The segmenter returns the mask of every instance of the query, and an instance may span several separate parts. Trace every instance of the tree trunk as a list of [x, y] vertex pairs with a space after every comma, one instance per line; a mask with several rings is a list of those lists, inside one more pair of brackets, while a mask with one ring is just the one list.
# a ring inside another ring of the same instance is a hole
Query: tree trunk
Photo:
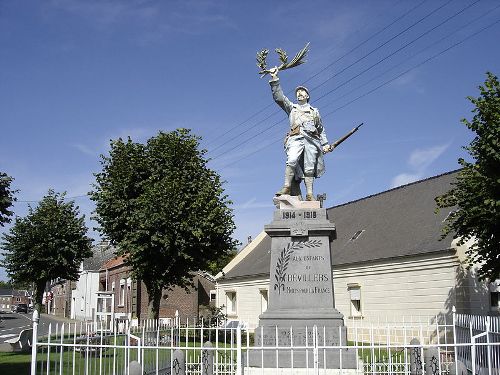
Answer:
[[148, 291], [148, 317], [153, 319], [157, 321], [159, 318], [159, 314], [161, 295], [161, 289], [157, 288], [150, 288]]
[[46, 280], [40, 280], [34, 283], [33, 309], [39, 311], [39, 315], [41, 312], [43, 299], [43, 295], [45, 290], [46, 284]]

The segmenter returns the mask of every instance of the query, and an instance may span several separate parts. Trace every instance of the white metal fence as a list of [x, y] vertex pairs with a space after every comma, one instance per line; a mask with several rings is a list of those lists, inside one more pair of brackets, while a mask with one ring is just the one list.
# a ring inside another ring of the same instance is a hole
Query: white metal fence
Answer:
[[387, 374], [410, 375], [466, 373], [486, 375], [500, 374], [500, 318], [454, 314], [448, 322], [435, 320], [429, 324], [405, 322], [361, 323], [347, 330], [347, 341], [339, 328], [338, 343], [328, 339], [332, 332], [327, 332], [328, 328], [315, 326], [302, 329], [292, 327], [288, 330], [279, 329], [267, 334], [268, 341], [260, 340], [266, 333], [262, 330], [254, 334], [238, 328], [206, 328], [201, 325], [157, 324], [153, 322], [143, 322], [135, 327], [126, 324], [114, 332], [96, 324], [66, 324], [50, 326], [46, 337], [36, 339], [36, 325], [34, 331], [32, 357], [32, 375], [80, 375], [190, 374], [202, 375], [217, 374], [373, 374]]

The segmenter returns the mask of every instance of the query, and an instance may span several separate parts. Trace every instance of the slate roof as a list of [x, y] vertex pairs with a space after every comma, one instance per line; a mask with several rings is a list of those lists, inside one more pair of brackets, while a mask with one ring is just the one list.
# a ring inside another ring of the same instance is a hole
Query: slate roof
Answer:
[[100, 270], [103, 271], [101, 270], [111, 269], [119, 266], [123, 264], [125, 259], [124, 256], [117, 256], [119, 257], [114, 257], [110, 259], [101, 266]]
[[115, 257], [114, 252], [115, 248], [110, 245], [107, 241], [102, 241], [97, 245], [92, 248], [93, 256], [89, 258], [86, 258], [83, 262], [83, 270], [88, 271], [98, 271], [102, 267], [104, 263], [111, 259]]
[[[434, 198], [451, 189], [451, 182], [456, 180], [458, 171], [453, 171], [399, 187], [327, 209], [329, 220], [336, 224], [337, 238], [331, 242], [332, 266], [336, 266], [437, 252], [450, 250], [452, 235], [440, 241], [442, 222], [449, 213], [450, 209], [444, 209], [435, 215], [436, 206]], [[254, 250], [227, 272], [224, 279], [243, 278], [261, 275], [269, 276], [271, 238], [267, 235]], [[362, 231], [356, 239], [350, 240], [358, 231]]]
[[0, 296], [12, 296], [13, 294], [12, 289], [10, 288], [0, 288]]

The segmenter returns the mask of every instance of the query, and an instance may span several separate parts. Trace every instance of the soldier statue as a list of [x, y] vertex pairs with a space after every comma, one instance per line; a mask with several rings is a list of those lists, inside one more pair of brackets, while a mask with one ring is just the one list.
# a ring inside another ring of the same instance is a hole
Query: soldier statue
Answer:
[[274, 100], [289, 116], [290, 129], [286, 136], [284, 146], [287, 157], [285, 172], [285, 181], [282, 189], [277, 192], [277, 196], [286, 194], [291, 195], [301, 196], [300, 185], [301, 180], [304, 180], [306, 191], [306, 201], [315, 200], [313, 193], [313, 186], [314, 178], [320, 177], [325, 171], [323, 154], [329, 152], [330, 148], [318, 110], [309, 104], [310, 95], [306, 87], [298, 86], [295, 91], [297, 103], [292, 103], [283, 93], [278, 76], [279, 68], [275, 67], [268, 70], [271, 77], [270, 84]]

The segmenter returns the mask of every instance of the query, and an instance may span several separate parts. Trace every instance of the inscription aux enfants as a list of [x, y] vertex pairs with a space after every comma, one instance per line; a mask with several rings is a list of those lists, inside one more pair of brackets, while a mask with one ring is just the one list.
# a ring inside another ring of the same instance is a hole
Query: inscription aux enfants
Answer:
[[304, 250], [308, 249], [307, 253], [314, 248], [321, 247], [321, 240], [312, 240], [301, 242], [292, 242], [282, 249], [277, 260], [275, 269], [274, 278], [276, 282], [273, 290], [277, 290], [278, 294], [308, 294], [331, 293], [331, 288], [330, 284], [331, 278], [328, 272], [324, 272], [324, 264], [327, 258], [323, 255], [309, 254], [301, 254]]

